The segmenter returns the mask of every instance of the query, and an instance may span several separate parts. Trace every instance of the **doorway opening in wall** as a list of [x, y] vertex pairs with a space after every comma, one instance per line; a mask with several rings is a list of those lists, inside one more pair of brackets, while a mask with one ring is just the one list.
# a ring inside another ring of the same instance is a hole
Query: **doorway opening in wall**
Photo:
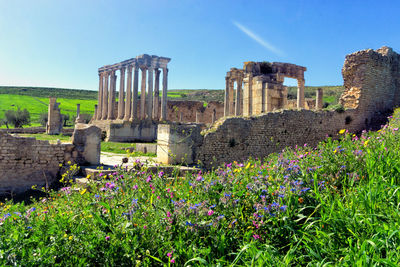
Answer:
[[288, 93], [287, 97], [288, 103], [287, 101], [288, 107], [293, 107], [293, 108], [297, 106], [297, 79], [285, 77], [283, 85], [287, 87]]

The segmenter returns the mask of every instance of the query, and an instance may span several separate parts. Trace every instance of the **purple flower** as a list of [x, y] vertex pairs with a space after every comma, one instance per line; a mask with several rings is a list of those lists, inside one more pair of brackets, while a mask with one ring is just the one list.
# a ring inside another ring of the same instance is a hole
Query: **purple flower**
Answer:
[[162, 172], [161, 170], [158, 174], [159, 178], [163, 178], [162, 177], [164, 174], [163, 170]]
[[110, 236], [106, 236], [105, 239], [107, 241], [111, 240], [110, 239]]

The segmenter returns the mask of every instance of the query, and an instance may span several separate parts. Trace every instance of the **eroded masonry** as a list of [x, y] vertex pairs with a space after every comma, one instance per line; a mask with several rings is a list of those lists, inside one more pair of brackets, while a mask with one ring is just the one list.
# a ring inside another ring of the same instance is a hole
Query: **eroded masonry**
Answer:
[[[394, 107], [400, 104], [400, 55], [387, 46], [376, 50], [369, 49], [360, 51], [346, 56], [342, 71], [345, 89], [340, 99], [340, 103], [347, 109], [343, 110], [319, 110], [322, 106], [322, 91], [317, 91], [316, 110], [310, 110], [302, 109], [304, 102], [304, 67], [292, 65], [289, 72], [284, 72], [285, 67], [273, 69], [273, 62], [267, 72], [262, 70], [263, 63], [245, 63], [244, 71], [231, 70], [227, 77], [227, 85], [225, 107], [225, 115], [231, 115], [235, 106], [235, 113], [240, 115], [240, 105], [241, 97], [240, 92], [236, 93], [236, 104], [232, 104], [232, 91], [231, 81], [243, 79], [244, 83], [243, 111], [241, 116], [223, 118], [204, 131], [197, 124], [183, 125], [158, 125], [158, 140], [157, 157], [161, 162], [170, 163], [199, 163], [208, 169], [228, 162], [245, 160], [249, 157], [260, 158], [264, 157], [271, 153], [279, 152], [286, 147], [306, 144], [314, 146], [328, 136], [336, 137], [339, 130], [346, 129], [352, 132], [358, 132], [374, 125], [374, 121], [383, 117]], [[284, 89], [280, 86], [282, 79], [279, 73], [298, 78], [298, 85], [297, 109], [270, 111], [283, 106], [282, 102], [272, 98], [284, 98]], [[267, 96], [270, 89], [280, 91], [280, 94], [273, 91], [270, 102]], [[260, 78], [254, 78], [254, 74], [264, 72], [271, 74], [262, 74]]]
[[[226, 81], [224, 115], [247, 116], [260, 114], [278, 109], [282, 109], [287, 107], [287, 96], [288, 92], [286, 86], [283, 85], [284, 79], [286, 77], [297, 79], [298, 83], [297, 100], [297, 108], [305, 108], [304, 88], [305, 84], [304, 73], [307, 69], [304, 67], [288, 63], [272, 62], [254, 62], [250, 61], [244, 63], [243, 69], [232, 68], [227, 74], [225, 79]], [[233, 89], [236, 82], [236, 90]]]

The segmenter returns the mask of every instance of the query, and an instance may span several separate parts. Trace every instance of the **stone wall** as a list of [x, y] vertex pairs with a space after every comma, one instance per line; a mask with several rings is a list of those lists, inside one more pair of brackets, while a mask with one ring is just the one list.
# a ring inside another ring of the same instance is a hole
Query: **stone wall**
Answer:
[[[31, 188], [32, 185], [44, 186], [46, 185], [50, 186], [56, 181], [61, 169], [60, 164], [64, 164], [70, 161], [81, 165], [90, 162], [92, 158], [87, 158], [88, 144], [93, 143], [83, 138], [78, 139], [84, 141], [78, 144], [77, 142], [69, 144], [51, 144], [47, 141], [37, 140], [35, 138], [14, 136], [0, 131], [0, 195], [9, 196], [23, 192]], [[84, 135], [89, 136], [93, 129], [89, 131], [85, 130], [77, 135]], [[97, 127], [91, 126], [98, 129], [97, 135], [100, 135], [100, 131]], [[94, 153], [100, 154], [100, 150]]]
[[275, 152], [279, 152], [286, 147], [307, 144], [314, 147], [328, 136], [336, 137], [339, 130], [343, 129], [347, 129], [353, 132], [359, 131], [365, 128], [364, 121], [358, 119], [360, 116], [356, 110], [348, 110], [345, 112], [339, 113], [335, 111], [321, 111], [317, 112], [309, 110], [284, 110], [253, 117], [246, 117], [228, 118], [221, 121], [216, 125], [205, 133], [204, 138], [196, 156], [196, 162], [200, 160], [207, 169], [228, 162], [245, 160], [250, 156], [256, 158], [261, 158]]
[[385, 46], [376, 50], [369, 49], [356, 52], [346, 56], [342, 72], [345, 90], [340, 99], [340, 103], [346, 108], [357, 108], [363, 115], [368, 120], [377, 115], [381, 112], [385, 112], [400, 104], [400, 55], [395, 52], [390, 48]]
[[[202, 101], [171, 101], [171, 100], [167, 102], [167, 117], [169, 121], [194, 122], [196, 122], [196, 113], [199, 113], [199, 123], [212, 123], [212, 117], [214, 108], [216, 112], [216, 119], [222, 118], [224, 115], [224, 105], [222, 102], [214, 101], [210, 101], [205, 108]], [[179, 119], [182, 113], [182, 120]]]
[[[261, 158], [271, 153], [280, 151], [286, 147], [290, 147], [307, 144], [314, 147], [328, 136], [336, 137], [339, 130], [346, 129], [352, 132], [358, 132], [373, 126], [374, 120], [383, 116], [389, 110], [400, 104], [400, 56], [389, 48], [383, 47], [375, 51], [370, 49], [357, 52], [347, 56], [342, 70], [344, 81], [345, 90], [341, 97], [340, 102], [347, 110], [339, 111], [283, 110], [250, 117], [244, 117], [224, 118], [220, 120], [204, 133], [204, 137], [193, 146], [196, 150], [193, 162], [201, 161], [204, 167], [208, 169], [221, 164], [236, 161], [242, 161], [250, 157]], [[171, 135], [181, 134], [170, 131]], [[185, 138], [192, 138], [188, 133]], [[177, 144], [171, 142], [171, 147]], [[167, 135], [163, 138], [168, 140]]]

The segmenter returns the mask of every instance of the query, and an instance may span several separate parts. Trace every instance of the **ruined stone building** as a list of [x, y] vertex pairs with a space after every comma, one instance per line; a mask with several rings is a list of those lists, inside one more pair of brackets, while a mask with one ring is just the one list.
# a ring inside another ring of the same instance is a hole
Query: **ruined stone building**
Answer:
[[[187, 125], [158, 125], [158, 138], [157, 157], [160, 162], [169, 163], [184, 163], [191, 164], [200, 162], [207, 169], [229, 162], [246, 160], [250, 157], [257, 158], [262, 158], [272, 153], [281, 151], [286, 147], [291, 147], [307, 144], [314, 147], [321, 141], [325, 140], [327, 136], [336, 137], [341, 129], [346, 129], [354, 133], [374, 127], [377, 120], [385, 117], [395, 107], [400, 105], [400, 55], [387, 46], [376, 50], [369, 49], [356, 52], [346, 56], [342, 71], [345, 89], [340, 99], [340, 103], [344, 106], [345, 110], [309, 110], [303, 109], [285, 110], [279, 110], [255, 116], [254, 115], [271, 110], [267, 96], [269, 88], [283, 91], [280, 86], [282, 79], [278, 73], [292, 77], [297, 77], [299, 81], [297, 104], [301, 108], [304, 103], [303, 91], [304, 81], [302, 74], [306, 69], [298, 66], [289, 67], [287, 72], [282, 70], [286, 68], [279, 64], [267, 71], [261, 69], [262, 64], [252, 63], [246, 63], [241, 77], [241, 71], [234, 70], [228, 73], [226, 98], [225, 113], [231, 115], [233, 110], [232, 99], [231, 79], [246, 79], [245, 73], [249, 72], [247, 78], [251, 78], [251, 82], [244, 86], [244, 91], [255, 84], [257, 93], [251, 95], [254, 91], [250, 89], [250, 96], [245, 94], [243, 104], [243, 114], [251, 114], [251, 116], [225, 117], [204, 131], [195, 124]], [[316, 105], [318, 109], [322, 107], [322, 92], [318, 89]], [[253, 74], [268, 72], [274, 74], [256, 78]], [[282, 104], [276, 99], [272, 103], [272, 110]], [[285, 95], [274, 92], [271, 98], [278, 98]], [[246, 108], [248, 102], [252, 103], [252, 107]]]
[[[283, 84], [285, 77], [297, 79], [298, 83], [297, 102], [297, 108], [305, 108], [304, 88], [305, 82], [304, 77], [305, 67], [287, 63], [273, 62], [274, 63], [264, 62], [254, 62], [250, 61], [244, 63], [243, 69], [232, 68], [227, 73], [226, 78], [225, 101], [224, 112], [225, 116], [233, 115], [238, 116], [248, 116], [260, 114], [287, 107], [287, 88]], [[238, 84], [235, 91], [234, 88], [234, 83]]]
[[49, 100], [48, 113], [48, 121], [46, 127], [46, 133], [52, 135], [57, 135], [61, 133], [63, 124], [59, 106], [61, 104], [56, 102], [56, 98], [52, 97], [51, 96]]
[[[128, 142], [137, 141], [143, 141], [150, 142], [157, 139], [157, 127], [159, 123], [167, 121], [184, 122], [213, 123], [217, 118], [223, 117], [223, 103], [212, 101], [206, 107], [202, 101], [167, 101], [168, 79], [168, 65], [170, 58], [144, 54], [112, 65], [107, 65], [99, 68], [99, 93], [98, 104], [95, 108], [95, 114], [91, 123], [101, 128], [106, 134], [108, 141]], [[118, 72], [120, 77], [119, 81], [118, 100], [116, 100], [117, 84], [117, 76]], [[161, 71], [162, 73], [162, 94], [160, 98], [160, 87]], [[139, 79], [140, 81], [140, 96], [139, 93]]]
[[[99, 92], [98, 105], [95, 114], [95, 120], [115, 120], [117, 119], [126, 121], [147, 118], [157, 120], [166, 120], [166, 116], [167, 112], [166, 108], [168, 79], [168, 70], [167, 65], [171, 58], [152, 56], [144, 54], [112, 65], [107, 65], [99, 68]], [[120, 74], [119, 95], [118, 105], [116, 105], [116, 91], [117, 87], [116, 83], [117, 79], [116, 74], [117, 70]], [[140, 103], [139, 102], [138, 88], [139, 80], [139, 70], [141, 74]], [[160, 75], [162, 69], [162, 98], [160, 102]], [[125, 94], [125, 84], [126, 86], [126, 97]], [[161, 110], [159, 108], [161, 102]]]

